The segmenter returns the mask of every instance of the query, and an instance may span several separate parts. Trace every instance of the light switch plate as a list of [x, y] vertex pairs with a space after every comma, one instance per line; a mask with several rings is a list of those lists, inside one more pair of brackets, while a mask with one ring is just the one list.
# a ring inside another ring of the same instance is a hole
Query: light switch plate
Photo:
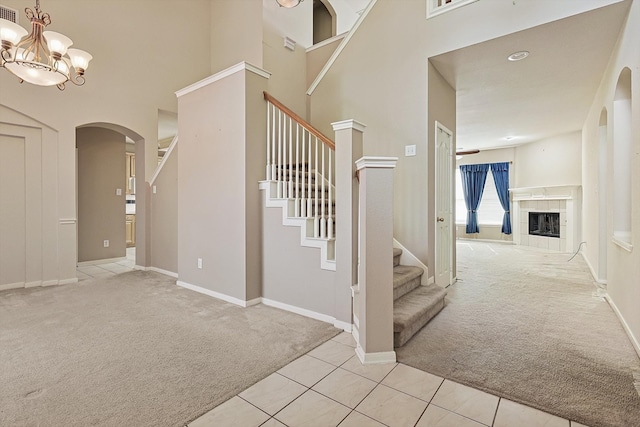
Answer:
[[408, 145], [406, 146], [405, 147], [405, 156], [416, 156], [416, 145]]
[[122, 194], [122, 189], [118, 188], [116, 190], [116, 196], [121, 196]]

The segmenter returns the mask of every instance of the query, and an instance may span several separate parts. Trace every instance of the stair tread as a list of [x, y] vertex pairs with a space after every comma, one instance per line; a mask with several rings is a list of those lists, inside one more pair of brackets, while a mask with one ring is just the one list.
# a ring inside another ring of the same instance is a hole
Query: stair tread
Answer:
[[447, 293], [446, 290], [436, 285], [431, 285], [427, 286], [419, 286], [394, 302], [394, 332], [401, 332], [409, 325], [413, 324], [421, 315], [427, 312], [433, 307], [440, 303]]
[[419, 277], [424, 274], [424, 270], [419, 267], [402, 265], [398, 265], [393, 268], [393, 285], [394, 289], [395, 289], [401, 286], [405, 283]]

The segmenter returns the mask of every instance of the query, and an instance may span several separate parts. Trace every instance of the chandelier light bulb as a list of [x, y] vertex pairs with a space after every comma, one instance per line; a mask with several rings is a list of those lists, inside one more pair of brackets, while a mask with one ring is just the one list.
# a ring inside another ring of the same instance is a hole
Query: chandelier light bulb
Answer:
[[287, 8], [292, 8], [297, 6], [304, 0], [276, 0], [276, 1], [279, 5], [279, 6]]

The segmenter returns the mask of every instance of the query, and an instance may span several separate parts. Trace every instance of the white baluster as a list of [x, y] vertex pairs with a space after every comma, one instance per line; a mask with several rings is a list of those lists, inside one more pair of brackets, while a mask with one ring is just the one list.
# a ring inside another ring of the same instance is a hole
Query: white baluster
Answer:
[[300, 217], [307, 218], [307, 202], [308, 190], [305, 194], [305, 169], [306, 164], [305, 159], [305, 148], [306, 144], [305, 135], [305, 130], [303, 127], [302, 134], [302, 154], [301, 159], [302, 163], [301, 188], [302, 192], [301, 196], [301, 208]]
[[318, 215], [319, 211], [319, 196], [318, 189], [319, 181], [318, 162], [319, 158], [318, 151], [318, 140], [316, 136], [315, 141], [315, 180], [314, 184], [315, 190], [315, 198], [314, 221], [314, 235], [317, 239], [319, 236], [319, 219]]
[[325, 158], [325, 147], [324, 142], [321, 146], [322, 154], [322, 165], [321, 169], [322, 173], [321, 180], [321, 206], [320, 229], [320, 237], [326, 237], [326, 211], [325, 204], [326, 200], [325, 195], [325, 183], [326, 179]]
[[267, 156], [266, 167], [266, 180], [269, 181], [271, 180], [270, 154], [270, 102], [267, 102], [267, 124], [266, 147], [266, 152]]
[[327, 233], [327, 238], [329, 239], [333, 238], [334, 234], [333, 206], [332, 182], [333, 184], [332, 171], [332, 151], [333, 150], [329, 149], [329, 164], [328, 181], [329, 179], [328, 188], [328, 215], [327, 222], [328, 220]]
[[287, 198], [294, 198], [293, 189], [293, 178], [292, 174], [293, 174], [292, 151], [292, 123], [293, 121], [291, 117], [289, 119], [289, 155], [288, 168], [287, 168], [289, 180], [288, 181]]
[[308, 147], [308, 168], [307, 166], [308, 172], [308, 179], [307, 196], [308, 194], [307, 203], [307, 213], [306, 217], [311, 217], [313, 211], [312, 206], [313, 202], [312, 183], [312, 172], [311, 168], [312, 160], [311, 139], [311, 135], [309, 132]]
[[283, 188], [282, 183], [283, 179], [282, 170], [282, 127], [283, 129], [282, 120], [282, 111], [278, 109], [278, 149], [277, 172], [277, 198], [283, 198], [282, 190]]
[[271, 159], [271, 180], [277, 181], [276, 158], [276, 122], [275, 118], [276, 116], [275, 111], [276, 106], [272, 105], [272, 112], [271, 117], [272, 123], [271, 130], [272, 128], [271, 148], [272, 152]]
[[300, 166], [299, 162], [299, 158], [300, 140], [299, 142], [300, 125], [296, 123], [296, 135], [295, 164], [296, 162], [295, 169], [295, 202], [294, 213], [295, 217], [300, 217], [300, 199], [299, 176], [299, 170]]

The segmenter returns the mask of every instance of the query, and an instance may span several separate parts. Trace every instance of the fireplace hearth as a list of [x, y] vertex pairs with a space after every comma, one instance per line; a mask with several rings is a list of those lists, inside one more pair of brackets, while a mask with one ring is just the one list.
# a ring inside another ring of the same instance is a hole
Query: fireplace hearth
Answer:
[[549, 237], [560, 238], [560, 213], [540, 212], [529, 212], [529, 234], [532, 235]]

